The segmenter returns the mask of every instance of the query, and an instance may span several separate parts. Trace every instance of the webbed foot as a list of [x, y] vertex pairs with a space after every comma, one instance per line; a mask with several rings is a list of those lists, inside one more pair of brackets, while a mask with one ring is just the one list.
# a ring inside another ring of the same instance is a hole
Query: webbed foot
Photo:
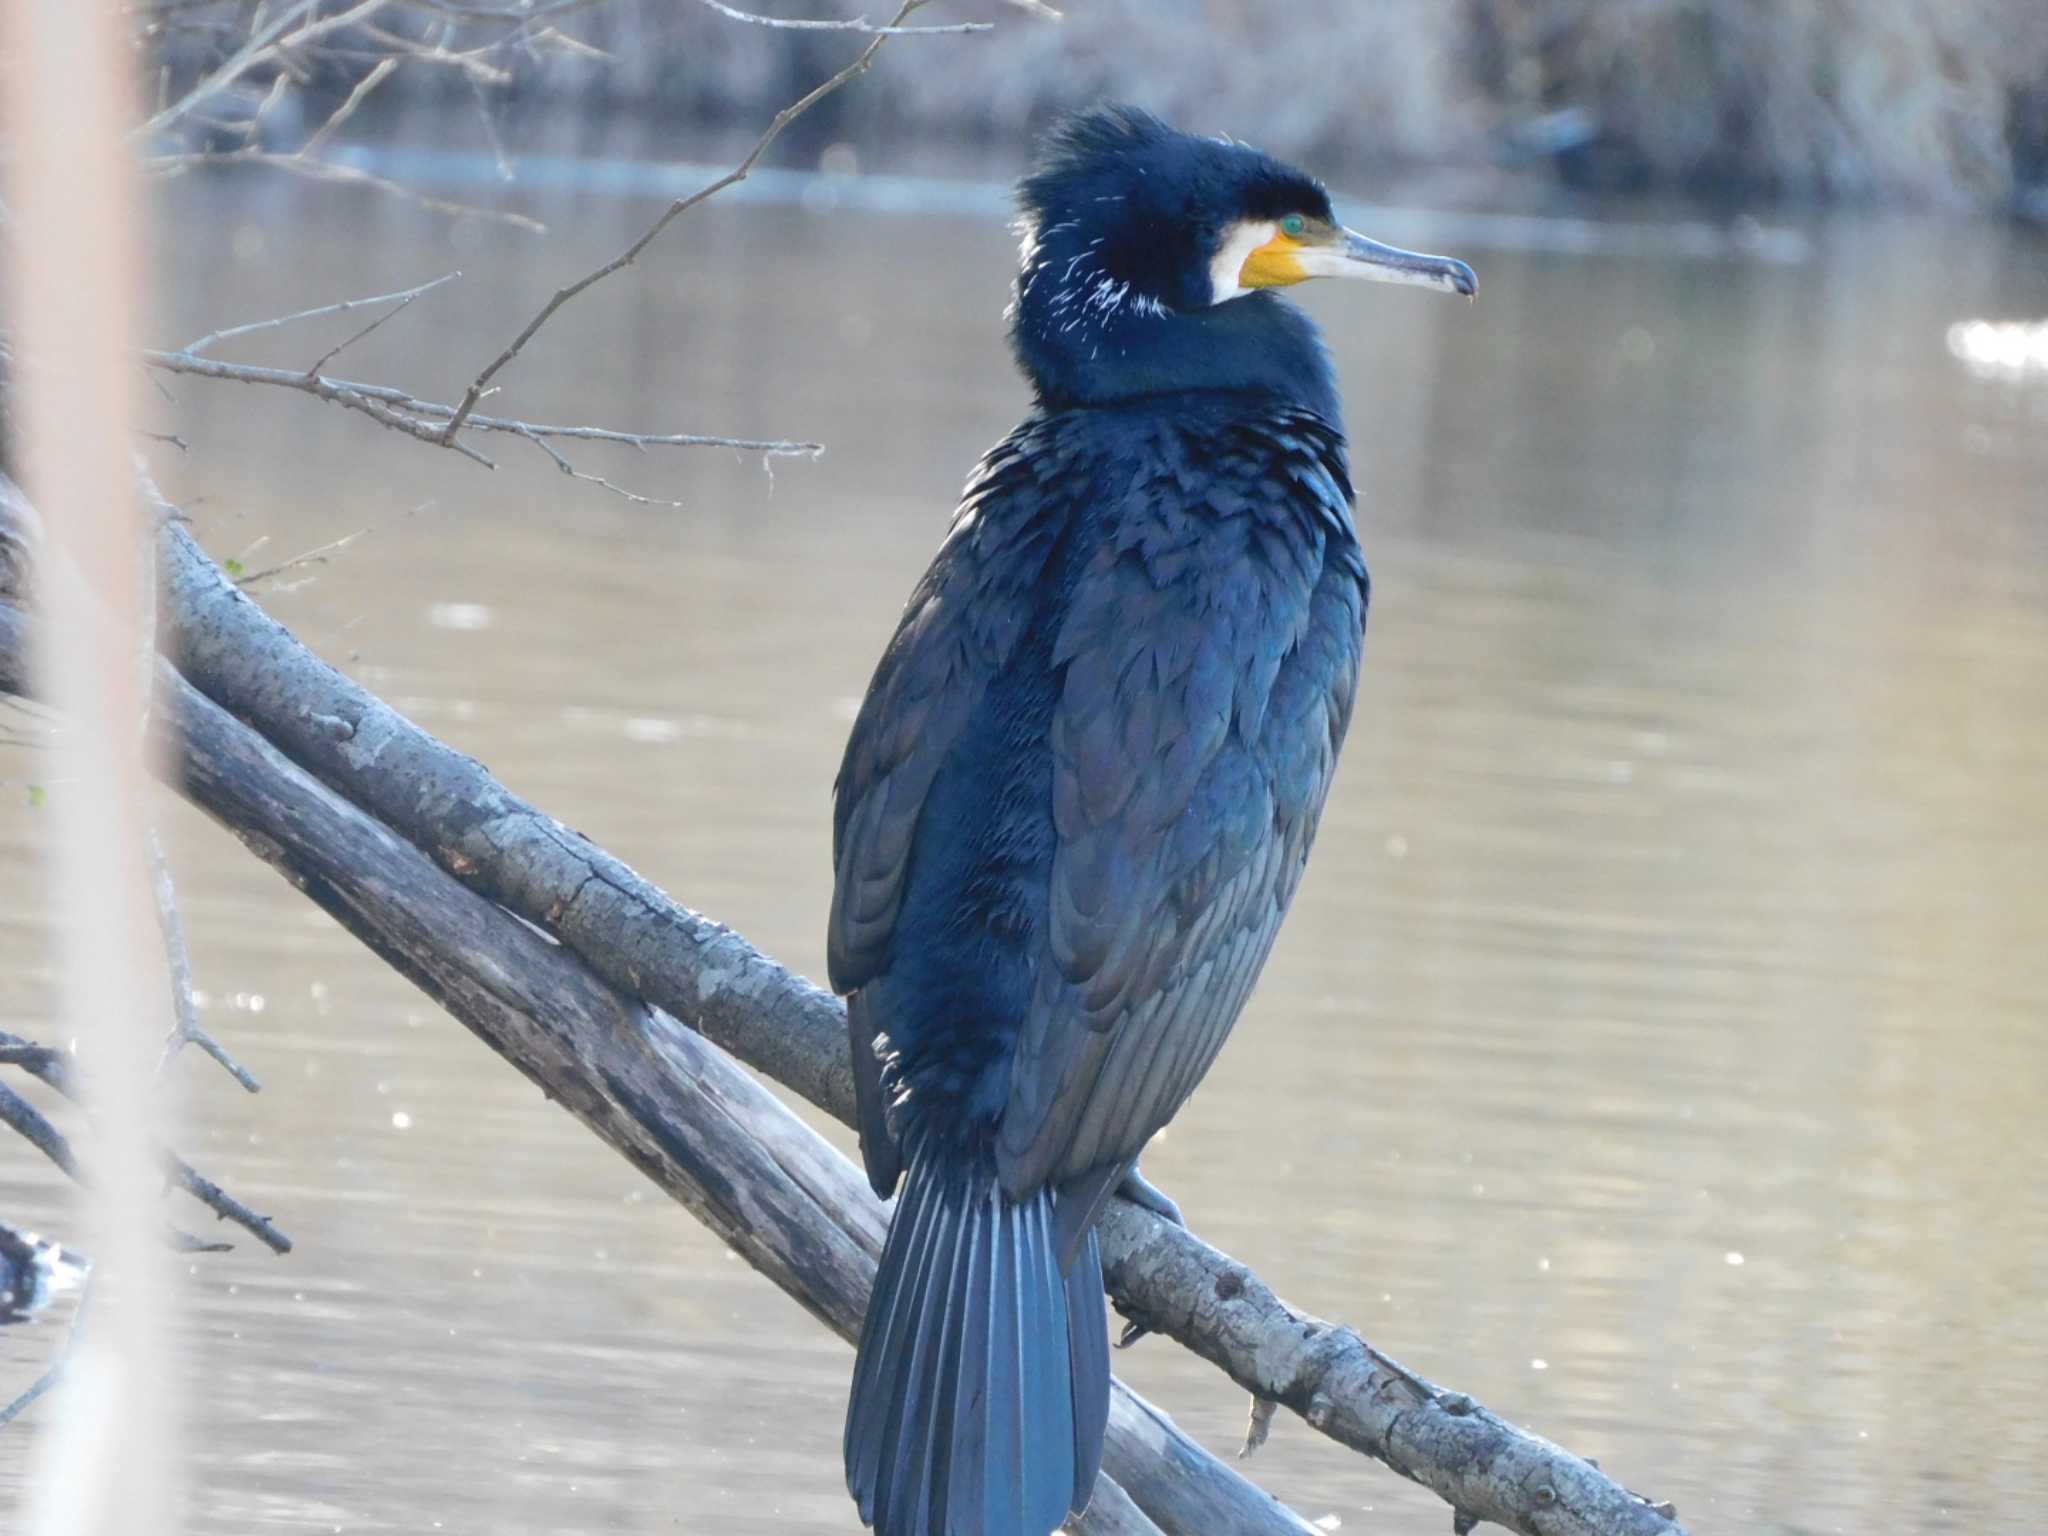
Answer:
[[1158, 1215], [1172, 1224], [1185, 1228], [1187, 1224], [1178, 1205], [1143, 1176], [1135, 1160], [1118, 1187], [1117, 1193], [1126, 1199]]
[[[1135, 1160], [1118, 1185], [1116, 1192], [1133, 1203], [1184, 1229], [1186, 1223], [1178, 1204], [1143, 1177]], [[1130, 1319], [1115, 1345], [1119, 1349], [1129, 1348], [1152, 1330], [1142, 1322]]]

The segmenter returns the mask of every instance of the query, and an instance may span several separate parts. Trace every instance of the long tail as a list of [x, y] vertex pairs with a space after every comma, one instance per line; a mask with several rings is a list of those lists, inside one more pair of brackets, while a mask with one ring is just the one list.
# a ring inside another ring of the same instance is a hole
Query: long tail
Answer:
[[1107, 1417], [1110, 1374], [1099, 1253], [1092, 1233], [1063, 1278], [1053, 1236], [1054, 1196], [1047, 1190], [1014, 1204], [1001, 1191], [992, 1169], [963, 1166], [928, 1151], [914, 1157], [890, 1231], [859, 1345], [844, 1441], [847, 1480], [863, 1520], [881, 1536], [1048, 1536], [1074, 1511], [1085, 1509], [1099, 1469]]

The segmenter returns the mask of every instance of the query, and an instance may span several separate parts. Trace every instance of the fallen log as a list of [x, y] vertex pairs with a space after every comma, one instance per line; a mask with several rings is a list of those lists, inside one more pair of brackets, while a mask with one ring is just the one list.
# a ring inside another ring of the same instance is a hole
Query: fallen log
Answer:
[[[289, 875], [307, 859], [300, 887], [542, 1085], [562, 1073], [565, 1104], [841, 1335], [852, 1337], [879, 1241], [881, 1214], [849, 1165], [711, 1046], [720, 1047], [846, 1122], [852, 1101], [841, 1005], [722, 926], [680, 905], [318, 659], [224, 576], [163, 507], [164, 640], [189, 678], [175, 677], [186, 789]], [[1588, 1462], [1415, 1375], [1356, 1335], [1290, 1308], [1243, 1265], [1140, 1208], [1116, 1200], [1102, 1223], [1106, 1287], [1122, 1313], [1213, 1362], [1261, 1401], [1282, 1403], [1321, 1431], [1440, 1494], [1461, 1531], [1484, 1519], [1537, 1536], [1683, 1536], [1671, 1509], [1625, 1490]], [[593, 1042], [557, 1036], [544, 1061], [514, 1023], [552, 1027], [479, 993], [448, 952], [473, 940], [414, 930], [410, 947], [361, 928], [366, 886], [330, 857], [284, 812], [226, 796], [219, 775], [198, 759], [250, 749], [214, 722], [221, 709], [262, 734], [267, 771], [360, 817], [355, 853], [410, 859], [578, 974], [594, 1001], [580, 1026], [610, 1041], [638, 1039], [637, 1056], [581, 1060]], [[1296, 1517], [1185, 1440], [1165, 1418], [1118, 1386], [1108, 1471], [1160, 1530], [1202, 1532], [1304, 1529]], [[684, 1112], [725, 1118], [769, 1147], [804, 1146], [796, 1179], [775, 1153], [741, 1153], [744, 1178], [692, 1166], [664, 1128]], [[662, 1072], [700, 1082], [718, 1064], [761, 1100], [733, 1122], [721, 1092], [673, 1101]], [[1237, 1503], [1192, 1515], [1183, 1505], [1190, 1489]], [[0, 688], [8, 683], [9, 628], [0, 624]], [[753, 1202], [754, 1181], [788, 1204]], [[808, 1228], [795, 1214], [808, 1208], [824, 1225]]]

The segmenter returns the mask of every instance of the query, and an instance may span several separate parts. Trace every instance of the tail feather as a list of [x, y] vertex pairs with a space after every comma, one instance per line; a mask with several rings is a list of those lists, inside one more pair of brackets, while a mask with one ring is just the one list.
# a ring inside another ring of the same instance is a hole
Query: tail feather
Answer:
[[1001, 1192], [992, 1169], [961, 1167], [935, 1155], [913, 1158], [872, 1295], [855, 1370], [844, 1445], [848, 1482], [863, 1517], [882, 1536], [1046, 1536], [1088, 1501], [1098, 1471], [1108, 1404], [1109, 1370], [1098, 1252], [1091, 1237], [1066, 1277], [1060, 1274], [1049, 1191], [1014, 1203]]
[[[871, 1298], [852, 1386], [852, 1401], [879, 1403], [881, 1413], [896, 1403], [900, 1376], [913, 1340], [924, 1284], [928, 1284], [930, 1266], [922, 1261], [930, 1246], [931, 1230], [941, 1212], [937, 1202], [929, 1202], [914, 1209], [901, 1209], [892, 1228], [885, 1263], [900, 1245], [904, 1254], [897, 1267], [905, 1280], [885, 1295], [879, 1283]], [[874, 1432], [858, 1437], [850, 1415], [844, 1444], [850, 1489], [854, 1490], [863, 1524], [876, 1524], [875, 1499], [880, 1480], [879, 1459], [886, 1440], [882, 1425], [873, 1426]]]
[[1100, 1470], [1109, 1409], [1110, 1358], [1099, 1243], [1092, 1226], [1065, 1279], [1069, 1319], [1070, 1367], [1075, 1386], [1075, 1477], [1072, 1508], [1077, 1511], [1085, 1508]]

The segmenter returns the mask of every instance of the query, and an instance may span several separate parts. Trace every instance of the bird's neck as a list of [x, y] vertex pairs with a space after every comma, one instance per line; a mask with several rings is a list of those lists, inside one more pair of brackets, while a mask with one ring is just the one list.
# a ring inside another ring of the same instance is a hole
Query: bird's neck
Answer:
[[1010, 318], [1013, 350], [1042, 407], [1051, 410], [1106, 405], [1154, 394], [1209, 390], [1264, 396], [1313, 411], [1341, 431], [1340, 411], [1330, 362], [1317, 329], [1302, 312], [1272, 293], [1253, 293], [1215, 305], [1176, 309], [1102, 281], [1081, 288], [1048, 280], [1057, 274], [1027, 272], [1020, 279]]

